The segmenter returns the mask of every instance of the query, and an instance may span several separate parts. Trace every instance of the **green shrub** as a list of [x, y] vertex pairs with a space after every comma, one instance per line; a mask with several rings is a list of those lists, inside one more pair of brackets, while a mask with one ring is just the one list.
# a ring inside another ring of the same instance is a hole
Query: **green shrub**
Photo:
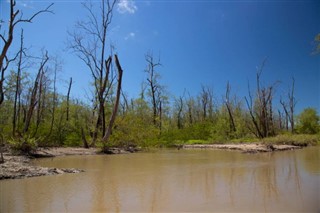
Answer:
[[279, 135], [274, 137], [264, 138], [262, 141], [265, 143], [281, 144], [296, 145], [302, 146], [311, 145], [315, 145], [319, 144], [320, 139], [319, 135], [298, 134], [285, 134], [283, 135]]
[[37, 147], [38, 147], [38, 143], [40, 140], [40, 138], [37, 139], [35, 138], [28, 136], [30, 135], [19, 138], [13, 138], [9, 140], [8, 141], [9, 144], [11, 148], [15, 151], [26, 154], [29, 154], [35, 151], [36, 151]]

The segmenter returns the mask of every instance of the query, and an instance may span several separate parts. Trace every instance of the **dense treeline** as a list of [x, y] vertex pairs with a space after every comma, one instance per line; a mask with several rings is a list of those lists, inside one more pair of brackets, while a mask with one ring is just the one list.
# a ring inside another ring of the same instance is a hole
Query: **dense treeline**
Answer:
[[[319, 132], [319, 117], [314, 109], [309, 108], [293, 119], [296, 126], [292, 131], [290, 113], [285, 112], [291, 101], [281, 100], [284, 107], [276, 110], [271, 104], [280, 100], [274, 100], [268, 92], [271, 88], [262, 88], [252, 93], [255, 97], [248, 95], [247, 99], [240, 99], [232, 92], [230, 84], [226, 84], [226, 92], [222, 98], [218, 100], [219, 95], [213, 93], [210, 87], [202, 86], [199, 94], [194, 97], [185, 92], [180, 96], [174, 98], [166, 97], [163, 87], [157, 79], [153, 79], [153, 84], [158, 85], [156, 94], [152, 94], [152, 87], [148, 80], [148, 75], [139, 97], [130, 100], [122, 93], [118, 111], [118, 116], [113, 127], [108, 145], [122, 146], [135, 144], [141, 146], [164, 146], [190, 142], [213, 141], [223, 142], [238, 139], [244, 140], [256, 137], [261, 138], [278, 135], [287, 132], [314, 134]], [[55, 87], [57, 66], [55, 61], [50, 61], [36, 77], [31, 77], [25, 69], [19, 80], [19, 87], [17, 87], [17, 72], [12, 70], [6, 78], [5, 89], [5, 99], [0, 109], [1, 121], [0, 125], [2, 137], [9, 142], [21, 138], [25, 141], [43, 146], [86, 146], [101, 145], [95, 134], [102, 134], [102, 127], [96, 128], [96, 122], [99, 116], [98, 99], [93, 99], [90, 103], [70, 98], [67, 94], [58, 94]], [[112, 113], [115, 96], [115, 88], [111, 88], [111, 94], [105, 103], [105, 119], [109, 120]], [[158, 71], [154, 70], [155, 74], [159, 75]], [[72, 90], [70, 82], [71, 95]]]
[[[233, 140], [246, 140], [252, 138], [266, 138], [289, 132], [293, 134], [298, 133], [314, 134], [319, 133], [319, 117], [315, 109], [307, 108], [298, 116], [294, 115], [296, 102], [294, 95], [295, 79], [292, 77], [292, 85], [285, 96], [276, 101], [275, 96], [277, 83], [270, 85], [262, 85], [261, 81], [265, 60], [257, 71], [255, 85], [248, 85], [248, 95], [244, 98], [239, 98], [232, 90], [232, 86], [227, 81], [225, 94], [215, 94], [210, 86], [202, 86], [198, 95], [192, 96], [186, 91], [179, 96], [170, 97], [159, 79], [161, 67], [160, 59], [155, 59], [151, 52], [145, 55], [146, 75], [139, 97], [129, 99], [125, 94], [125, 88], [121, 88], [122, 69], [117, 55], [106, 53], [106, 36], [112, 17], [112, 11], [116, 1], [111, 2], [102, 0], [103, 10], [100, 14], [93, 13], [93, 8], [91, 4], [84, 6], [91, 16], [91, 28], [87, 28], [82, 22], [77, 23], [75, 33], [70, 35], [70, 43], [69, 47], [84, 63], [91, 73], [93, 89], [92, 96], [85, 100], [72, 99], [72, 78], [68, 79], [68, 94], [58, 94], [57, 89], [57, 73], [61, 72], [62, 64], [57, 57], [52, 56], [45, 50], [38, 56], [30, 56], [23, 43], [23, 30], [20, 34], [20, 50], [10, 60], [7, 51], [13, 40], [13, 30], [16, 25], [25, 22], [30, 22], [41, 13], [49, 13], [51, 5], [35, 14], [28, 19], [17, 19], [18, 10], [15, 10], [15, 1], [10, 0], [11, 21], [8, 27], [8, 37], [1, 33], [2, 40], [5, 44], [1, 53], [1, 66], [0, 138], [2, 142], [7, 142], [20, 149], [28, 149], [38, 146], [100, 146], [104, 147], [137, 145], [142, 146], [169, 146], [175, 144], [209, 141], [223, 142]], [[97, 25], [98, 20], [102, 20], [101, 25]], [[82, 35], [92, 35], [92, 39]]]

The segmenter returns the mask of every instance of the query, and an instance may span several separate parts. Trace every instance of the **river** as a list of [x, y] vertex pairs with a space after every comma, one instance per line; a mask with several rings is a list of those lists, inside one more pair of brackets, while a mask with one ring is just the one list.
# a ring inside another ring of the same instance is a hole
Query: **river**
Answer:
[[217, 150], [156, 150], [152, 152], [117, 155], [71, 156], [34, 160], [33, 164], [49, 167], [84, 169], [86, 172], [78, 174], [69, 174], [14, 180], [6, 180], [0, 181], [0, 212], [122, 212], [126, 211], [145, 212], [175, 212], [179, 211], [202, 212], [320, 212], [320, 146], [316, 147], [310, 147], [300, 150], [253, 154], [243, 154], [237, 151]]

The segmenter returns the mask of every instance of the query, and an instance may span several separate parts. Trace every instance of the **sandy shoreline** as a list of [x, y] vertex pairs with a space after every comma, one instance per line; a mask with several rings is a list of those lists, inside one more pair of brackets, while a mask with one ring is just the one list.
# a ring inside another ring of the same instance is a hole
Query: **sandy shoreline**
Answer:
[[298, 149], [302, 148], [301, 146], [291, 145], [270, 145], [259, 143], [251, 143], [249, 144], [202, 144], [188, 145], [184, 145], [180, 148], [187, 149], [220, 149], [237, 150], [241, 151], [244, 153], [253, 153], [266, 152], [281, 151]]

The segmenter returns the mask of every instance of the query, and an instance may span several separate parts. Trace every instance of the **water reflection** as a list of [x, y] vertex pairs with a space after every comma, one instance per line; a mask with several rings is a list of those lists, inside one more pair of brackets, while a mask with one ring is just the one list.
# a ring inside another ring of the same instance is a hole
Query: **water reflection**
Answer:
[[59, 212], [105, 212], [142, 211], [146, 212], [189, 211], [214, 211], [218, 212], [227, 211], [273, 212], [277, 211], [296, 212], [302, 211], [315, 212], [320, 210], [318, 202], [319, 198], [320, 173], [319, 162], [319, 147], [313, 147], [302, 150], [251, 155], [233, 151], [211, 150], [169, 150], [152, 153], [140, 153], [127, 155], [109, 156], [78, 156], [48, 159], [44, 159], [35, 163], [45, 166], [66, 167], [73, 167], [85, 169], [86, 173], [33, 178], [21, 180], [1, 181], [0, 206], [0, 212], [12, 212], [33, 211], [42, 212], [46, 211]]

